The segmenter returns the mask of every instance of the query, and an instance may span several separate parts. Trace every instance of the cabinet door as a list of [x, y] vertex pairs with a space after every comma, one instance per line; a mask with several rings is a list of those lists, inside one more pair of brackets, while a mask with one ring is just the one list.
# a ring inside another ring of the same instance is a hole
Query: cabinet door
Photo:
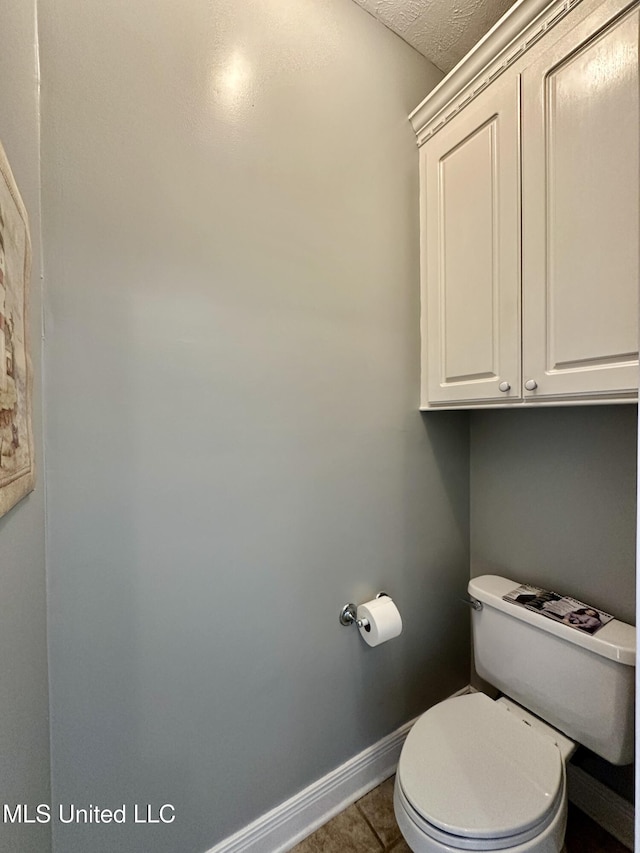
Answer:
[[498, 78], [421, 148], [422, 258], [422, 405], [495, 400], [503, 401], [520, 397], [519, 132], [519, 79]]
[[619, 396], [638, 388], [639, 189], [639, 98], [638, 45], [640, 10], [620, 0], [584, 4], [594, 10], [550, 45], [542, 43], [522, 76], [523, 128], [523, 374], [525, 398], [539, 396]]

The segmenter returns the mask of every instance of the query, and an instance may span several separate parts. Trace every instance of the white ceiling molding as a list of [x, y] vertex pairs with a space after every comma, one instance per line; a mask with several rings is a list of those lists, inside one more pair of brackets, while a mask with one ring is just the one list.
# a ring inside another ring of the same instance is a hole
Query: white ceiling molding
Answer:
[[514, 0], [355, 0], [358, 4], [411, 45], [444, 72], [450, 71], [477, 42], [513, 4]]

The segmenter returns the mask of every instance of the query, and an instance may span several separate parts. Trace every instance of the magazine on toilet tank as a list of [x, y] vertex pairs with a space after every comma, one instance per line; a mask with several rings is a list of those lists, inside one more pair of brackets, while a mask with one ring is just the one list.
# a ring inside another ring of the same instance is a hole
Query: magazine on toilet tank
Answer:
[[554, 592], [526, 584], [523, 584], [505, 595], [503, 599], [584, 632], [594, 634], [614, 618], [612, 615], [571, 597], [562, 596]]

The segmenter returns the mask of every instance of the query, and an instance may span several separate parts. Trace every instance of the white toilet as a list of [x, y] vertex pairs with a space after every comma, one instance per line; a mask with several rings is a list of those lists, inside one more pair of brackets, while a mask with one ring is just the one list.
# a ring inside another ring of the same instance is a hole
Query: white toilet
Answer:
[[471, 614], [477, 674], [506, 695], [495, 701], [479, 692], [446, 699], [423, 714], [411, 730], [402, 751], [396, 776], [394, 806], [399, 827], [413, 853], [457, 853], [461, 851], [504, 851], [508, 853], [559, 853], [563, 849], [567, 809], [565, 765], [579, 742], [615, 765], [633, 761], [634, 729], [635, 627], [613, 619], [593, 636], [502, 599], [519, 585], [505, 578], [488, 575], [471, 580], [468, 589], [478, 608]]

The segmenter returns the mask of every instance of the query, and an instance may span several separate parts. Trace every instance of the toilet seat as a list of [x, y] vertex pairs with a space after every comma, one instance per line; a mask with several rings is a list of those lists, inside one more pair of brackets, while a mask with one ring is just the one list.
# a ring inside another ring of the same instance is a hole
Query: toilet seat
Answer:
[[564, 762], [556, 744], [533, 729], [527, 722], [480, 692], [446, 700], [423, 714], [409, 734], [400, 758], [396, 783], [397, 802], [418, 831], [437, 842], [459, 850], [497, 850], [515, 847], [541, 834], [557, 817], [564, 804], [565, 794]]
[[[399, 806], [411, 825], [413, 833], [438, 845], [437, 850], [456, 851], [470, 851], [492, 853], [496, 851], [504, 851], [523, 850], [528, 842], [532, 842], [544, 835], [556, 836], [558, 818], [563, 818], [562, 812], [564, 807], [564, 790], [560, 791], [552, 808], [540, 823], [530, 827], [526, 831], [498, 838], [479, 838], [446, 833], [427, 821], [413, 809], [402, 789], [401, 782], [397, 778], [394, 794], [396, 814]], [[406, 838], [406, 823], [398, 821]], [[564, 819], [561, 826], [560, 837], [564, 837]]]

